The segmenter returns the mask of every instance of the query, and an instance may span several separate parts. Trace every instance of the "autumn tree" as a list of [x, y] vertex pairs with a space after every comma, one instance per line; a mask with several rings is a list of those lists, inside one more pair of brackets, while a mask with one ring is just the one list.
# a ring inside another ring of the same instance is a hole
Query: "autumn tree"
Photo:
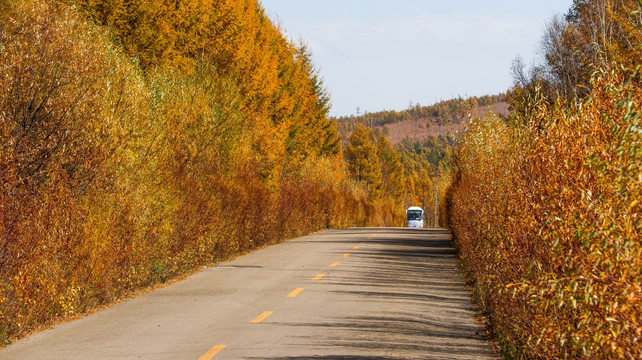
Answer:
[[412, 206], [416, 206], [420, 203], [416, 194], [416, 190], [415, 179], [418, 176], [414, 173], [412, 174], [407, 174], [404, 185], [404, 207], [406, 208]]
[[401, 157], [397, 151], [393, 148], [388, 140], [381, 134], [379, 134], [376, 140], [376, 151], [380, 164], [381, 171], [384, 190], [383, 195], [386, 197], [398, 200], [402, 198], [404, 191], [404, 170], [401, 161]]
[[399, 225], [401, 212], [389, 203], [373, 205], [383, 191], [376, 149], [366, 130], [367, 154], [378, 177], [366, 179], [373, 186], [356, 186], [343, 165], [341, 143], [334, 120], [327, 117], [330, 99], [306, 45], [293, 43], [268, 17], [257, 0], [0, 0], [0, 315], [0, 345], [58, 318], [83, 312], [205, 264], [269, 243], [329, 227]]
[[381, 168], [376, 148], [371, 137], [371, 131], [363, 125], [358, 125], [355, 130], [349, 138], [344, 150], [344, 156], [347, 166], [347, 168], [353, 179], [364, 186], [367, 190], [370, 198], [377, 199], [382, 196], [383, 186]]
[[430, 177], [425, 169], [418, 173], [415, 179], [416, 194], [424, 210], [429, 211], [434, 204], [434, 192], [433, 183]]
[[490, 324], [507, 358], [632, 359], [642, 357], [639, 341], [641, 312], [640, 299], [642, 264], [642, 250], [640, 237], [642, 140], [639, 129], [642, 92], [640, 71], [642, 15], [642, 2], [625, 0], [576, 0], [567, 17], [553, 20], [544, 37], [545, 62], [529, 74], [515, 67], [518, 80], [509, 97], [513, 110], [508, 121], [494, 117], [475, 121], [461, 139], [456, 156], [457, 173], [448, 195], [449, 220], [465, 270], [472, 279], [481, 304], [490, 311]]
[[599, 69], [624, 67], [633, 71], [642, 57], [642, 5], [636, 0], [575, 0], [567, 15], [554, 17], [547, 26], [541, 42], [541, 51], [544, 55], [544, 62], [527, 71], [521, 58], [516, 58], [512, 70], [516, 85], [509, 94], [509, 101], [513, 109], [522, 112], [529, 98], [541, 97], [552, 103], [559, 95], [567, 100], [576, 97], [585, 97], [590, 93], [592, 75]]

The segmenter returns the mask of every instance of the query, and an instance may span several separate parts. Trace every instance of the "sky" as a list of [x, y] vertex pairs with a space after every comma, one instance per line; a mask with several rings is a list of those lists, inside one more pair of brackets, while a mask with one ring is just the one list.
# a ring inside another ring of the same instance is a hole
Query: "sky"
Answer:
[[430, 105], [442, 100], [505, 92], [513, 83], [510, 70], [512, 62], [519, 54], [527, 65], [537, 62], [539, 44], [546, 25], [555, 15], [565, 14], [571, 6], [573, 0], [450, 0], [260, 0], [268, 16], [295, 42], [303, 40], [312, 52], [313, 63], [319, 71], [331, 98], [330, 116], [345, 116], [358, 113], [406, 109], [412, 104]]

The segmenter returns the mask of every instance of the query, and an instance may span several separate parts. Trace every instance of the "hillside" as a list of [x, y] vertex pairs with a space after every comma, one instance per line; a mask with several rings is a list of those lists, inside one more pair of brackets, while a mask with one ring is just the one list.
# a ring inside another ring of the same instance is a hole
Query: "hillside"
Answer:
[[430, 106], [415, 105], [405, 110], [397, 111], [383, 111], [356, 116], [344, 116], [336, 119], [339, 132], [345, 137], [353, 130], [356, 124], [362, 124], [373, 129], [379, 129], [394, 146], [406, 138], [415, 141], [424, 141], [430, 137], [437, 136], [458, 135], [472, 118], [485, 116], [490, 112], [504, 117], [508, 116], [508, 105], [505, 94], [473, 97], [466, 99], [460, 98], [442, 101]]
[[[339, 132], [344, 139], [345, 149], [350, 149], [354, 143], [359, 143], [358, 147], [369, 146], [376, 148], [380, 151], [363, 151], [362, 160], [354, 168], [367, 169], [369, 173], [377, 173], [376, 163], [381, 162], [379, 169], [385, 169], [383, 177], [387, 194], [397, 193], [404, 208], [413, 205], [418, 205], [425, 209], [434, 209], [437, 204], [443, 214], [445, 202], [439, 201], [435, 205], [435, 192], [438, 199], [443, 199], [450, 180], [451, 167], [459, 135], [474, 117], [486, 117], [490, 112], [503, 117], [508, 117], [508, 105], [504, 94], [463, 99], [459, 98], [440, 102], [430, 106], [416, 105], [403, 111], [384, 111], [356, 116], [343, 117], [336, 119]], [[426, 216], [427, 224], [434, 225], [440, 223], [435, 211], [427, 211]], [[381, 185], [375, 179], [370, 182], [370, 191], [376, 191]], [[345, 155], [351, 155], [351, 150]]]
[[470, 123], [470, 119], [477, 117], [485, 117], [489, 112], [503, 116], [508, 116], [509, 112], [507, 102], [500, 102], [493, 105], [475, 108], [470, 113], [470, 118], [464, 118], [448, 124], [440, 125], [440, 122], [433, 118], [429, 118], [409, 119], [394, 123], [378, 126], [394, 146], [406, 138], [412, 141], [418, 141], [422, 142], [426, 140], [430, 137], [440, 136], [445, 137], [449, 135], [458, 136], [465, 128]]

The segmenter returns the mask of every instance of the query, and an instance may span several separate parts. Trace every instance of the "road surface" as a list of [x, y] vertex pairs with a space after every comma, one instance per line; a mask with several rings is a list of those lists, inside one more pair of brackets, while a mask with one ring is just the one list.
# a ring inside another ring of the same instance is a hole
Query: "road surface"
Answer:
[[329, 230], [269, 247], [231, 261], [207, 268], [185, 280], [127, 301], [94, 314], [36, 334], [0, 350], [0, 359], [28, 360], [33, 359], [169, 359], [209, 360], [230, 359], [486, 359], [495, 358], [481, 327], [474, 321], [474, 308], [470, 301], [470, 295], [457, 270], [454, 250], [450, 245], [448, 231], [436, 229], [363, 228], [343, 230]]

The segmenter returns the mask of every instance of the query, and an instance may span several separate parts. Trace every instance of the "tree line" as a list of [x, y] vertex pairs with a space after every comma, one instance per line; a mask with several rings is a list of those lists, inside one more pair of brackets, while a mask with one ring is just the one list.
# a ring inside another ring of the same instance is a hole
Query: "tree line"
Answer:
[[457, 142], [454, 136], [444, 137], [440, 136], [428, 138], [425, 142], [406, 140], [393, 147], [380, 128], [371, 129], [362, 124], [358, 124], [354, 130], [346, 139], [344, 149], [344, 156], [348, 172], [353, 179], [364, 187], [370, 200], [382, 201], [397, 209], [405, 209], [411, 206], [419, 206], [426, 210], [425, 219], [430, 226], [434, 226], [437, 221], [433, 210], [435, 206], [435, 191], [438, 191], [438, 198], [445, 197], [445, 191], [449, 181], [452, 157]]
[[[420, 206], [426, 210], [426, 221], [433, 226], [437, 221], [433, 207], [445, 203], [435, 204], [435, 192], [437, 192], [437, 200], [445, 198], [445, 192], [451, 180], [451, 165], [458, 143], [457, 134], [432, 135], [423, 140], [414, 140], [407, 137], [393, 147], [386, 138], [388, 125], [408, 120], [425, 120], [427, 124], [443, 125], [462, 122], [469, 117], [472, 111], [481, 107], [487, 107], [506, 100], [506, 94], [498, 94], [464, 99], [460, 97], [428, 106], [414, 105], [403, 111], [384, 111], [356, 116], [337, 117], [338, 129], [346, 145], [345, 157], [352, 176], [365, 184], [370, 190], [370, 195], [377, 199], [384, 186], [393, 187], [395, 191], [385, 190], [387, 199], [395, 199], [400, 207]], [[394, 165], [381, 163], [381, 154], [371, 150], [364, 150], [363, 146], [381, 151], [378, 146], [386, 147], [389, 159], [394, 159]], [[443, 219], [445, 209], [441, 206], [440, 214]], [[387, 169], [394, 169], [394, 175], [390, 174]], [[363, 150], [353, 152], [355, 147]], [[401, 166], [396, 165], [397, 160]]]
[[[328, 227], [400, 225], [404, 212], [393, 199], [400, 194], [397, 187], [364, 182], [349, 172], [335, 121], [327, 116], [330, 100], [305, 44], [291, 42], [267, 16], [257, 0], [198, 0], [182, 1], [148, 0], [0, 0], [0, 343], [6, 343], [42, 325], [110, 303], [141, 289], [253, 248]], [[393, 155], [383, 142], [377, 148], [385, 175], [394, 178], [398, 172]], [[396, 182], [385, 177], [381, 183]]]
[[458, 97], [458, 98], [440, 101], [432, 105], [427, 106], [423, 106], [418, 103], [414, 104], [411, 103], [407, 109], [401, 110], [387, 110], [359, 115], [342, 116], [337, 118], [340, 133], [349, 133], [360, 123], [370, 127], [382, 127], [386, 125], [393, 124], [409, 120], [425, 120], [429, 123], [441, 126], [454, 123], [458, 124], [467, 119], [468, 115], [471, 111], [480, 107], [487, 107], [500, 102], [506, 101], [506, 94], [499, 94], [495, 95], [474, 96], [467, 98]]

